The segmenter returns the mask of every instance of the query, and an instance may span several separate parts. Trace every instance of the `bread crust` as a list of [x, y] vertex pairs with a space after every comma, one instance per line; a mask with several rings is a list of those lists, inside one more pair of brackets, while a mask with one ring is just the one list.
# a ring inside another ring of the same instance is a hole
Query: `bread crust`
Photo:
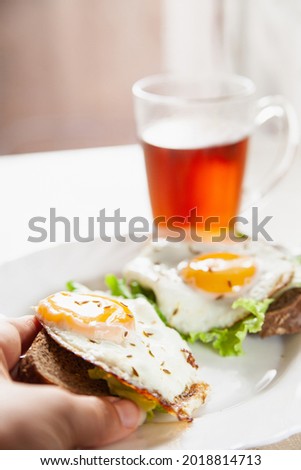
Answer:
[[25, 356], [20, 361], [19, 367], [17, 375], [17, 380], [28, 383], [43, 384], [51, 384], [59, 386], [77, 394], [100, 396], [110, 395], [106, 381], [102, 380], [94, 380], [89, 378], [88, 372], [93, 366], [86, 361], [58, 345], [46, 332], [44, 327], [39, 333]]
[[283, 292], [270, 306], [265, 316], [265, 320], [260, 335], [262, 338], [274, 335], [279, 335], [299, 333], [301, 330], [301, 287], [294, 287], [296, 288], [291, 288]]

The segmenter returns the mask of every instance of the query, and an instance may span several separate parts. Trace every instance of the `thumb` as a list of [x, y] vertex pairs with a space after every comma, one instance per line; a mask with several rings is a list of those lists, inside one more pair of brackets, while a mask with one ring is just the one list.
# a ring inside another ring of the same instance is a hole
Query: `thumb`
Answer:
[[133, 402], [113, 397], [104, 398], [76, 395], [58, 387], [43, 385], [25, 385], [12, 382], [4, 382], [0, 388], [0, 449], [49, 449], [98, 448], [124, 438], [137, 428], [145, 420], [145, 414]]
[[73, 413], [71, 413], [71, 423], [74, 433], [73, 439], [75, 447], [86, 448], [97, 448], [114, 442], [122, 439], [126, 437], [145, 421], [145, 412], [141, 410], [131, 401], [115, 397], [101, 398], [82, 396], [74, 396], [73, 403]]

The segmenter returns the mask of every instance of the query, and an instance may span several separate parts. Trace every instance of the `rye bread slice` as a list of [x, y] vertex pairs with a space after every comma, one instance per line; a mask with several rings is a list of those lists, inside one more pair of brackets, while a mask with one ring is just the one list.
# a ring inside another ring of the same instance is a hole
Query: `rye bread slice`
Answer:
[[105, 380], [93, 380], [88, 377], [88, 370], [94, 367], [86, 361], [60, 346], [46, 333], [45, 329], [42, 329], [36, 338], [25, 356], [21, 359], [17, 376], [17, 380], [28, 383], [51, 384], [59, 386], [77, 394], [100, 396], [109, 395], [109, 391]]
[[265, 320], [260, 335], [262, 337], [266, 337], [276, 335], [292, 334], [301, 332], [301, 287], [296, 287], [288, 290], [281, 294], [270, 306], [265, 316]]

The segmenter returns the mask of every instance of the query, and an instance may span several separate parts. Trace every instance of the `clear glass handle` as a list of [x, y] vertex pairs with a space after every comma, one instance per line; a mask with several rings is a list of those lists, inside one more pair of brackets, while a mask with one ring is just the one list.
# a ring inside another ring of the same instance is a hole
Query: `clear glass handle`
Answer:
[[278, 163], [273, 166], [273, 168], [266, 177], [264, 182], [255, 190], [246, 190], [244, 196], [244, 201], [242, 207], [241, 212], [250, 208], [253, 204], [261, 199], [271, 191], [285, 175], [288, 171], [297, 153], [299, 142], [299, 125], [298, 118], [291, 104], [282, 96], [274, 95], [276, 96], [267, 96], [258, 100], [257, 105], [257, 112], [255, 120], [255, 130], [269, 120], [276, 117], [282, 120], [283, 124], [283, 130], [286, 142], [284, 150], [279, 158]]

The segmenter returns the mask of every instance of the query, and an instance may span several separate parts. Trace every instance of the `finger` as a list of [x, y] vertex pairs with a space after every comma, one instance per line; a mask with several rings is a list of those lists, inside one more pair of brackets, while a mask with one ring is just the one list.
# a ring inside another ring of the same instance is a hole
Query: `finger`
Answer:
[[21, 317], [15, 318], [10, 318], [9, 321], [17, 330], [19, 334], [21, 343], [21, 354], [24, 354], [31, 345], [34, 339], [41, 328], [41, 325], [37, 319], [34, 315], [26, 315]]
[[85, 397], [74, 397], [74, 412], [71, 416], [71, 425], [74, 432], [74, 439], [73, 446], [81, 448], [98, 448], [125, 438], [145, 421], [146, 414], [133, 403], [129, 400], [121, 399], [114, 400], [102, 398], [90, 397]]
[[0, 348], [2, 361], [7, 369], [11, 370], [15, 365], [19, 359], [20, 355], [25, 352], [32, 342], [41, 327], [34, 316], [25, 316], [20, 318], [10, 319], [5, 319], [7, 320], [0, 319]]

